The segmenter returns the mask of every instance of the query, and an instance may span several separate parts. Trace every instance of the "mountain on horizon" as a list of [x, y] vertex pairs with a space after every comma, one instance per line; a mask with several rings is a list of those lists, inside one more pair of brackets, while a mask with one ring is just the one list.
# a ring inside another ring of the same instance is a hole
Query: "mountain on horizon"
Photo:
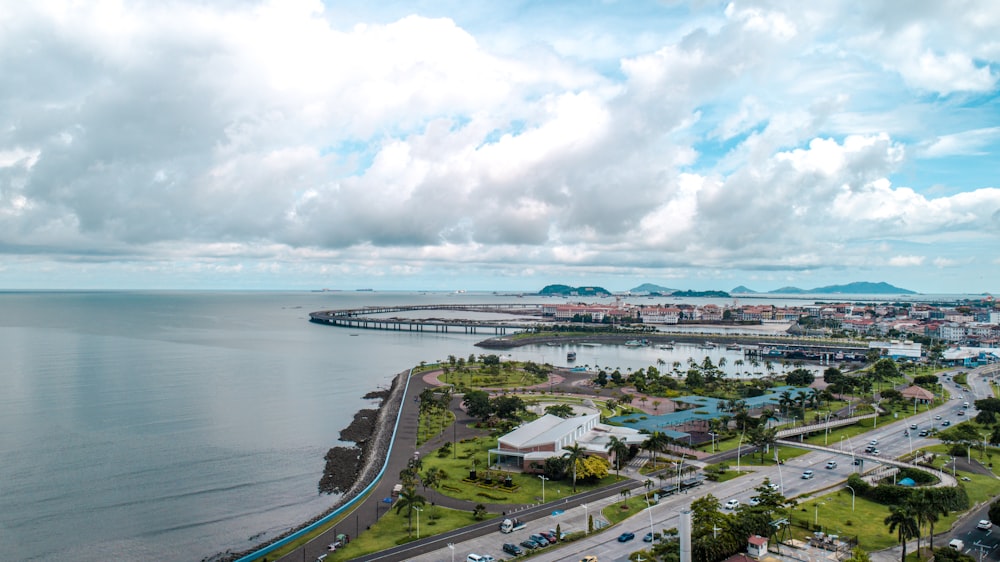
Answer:
[[654, 293], [669, 294], [675, 292], [677, 289], [670, 288], [651, 283], [643, 283], [643, 284], [629, 290], [630, 293]]
[[[854, 282], [840, 285], [832, 285], [807, 289], [803, 289], [796, 287], [788, 286], [766, 292], [766, 294], [919, 294], [914, 291], [892, 285], [885, 282]], [[754, 293], [756, 292], [740, 286], [731, 292], [739, 292]], [[736, 289], [745, 289], [745, 291], [740, 291]]]
[[757, 294], [760, 292], [750, 289], [743, 285], [740, 285], [730, 291], [731, 294]]

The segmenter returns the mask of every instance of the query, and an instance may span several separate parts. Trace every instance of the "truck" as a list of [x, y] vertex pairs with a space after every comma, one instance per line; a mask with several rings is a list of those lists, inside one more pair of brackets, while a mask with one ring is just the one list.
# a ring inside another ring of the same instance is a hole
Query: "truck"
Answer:
[[518, 530], [524, 529], [526, 527], [526, 523], [520, 521], [516, 518], [507, 518], [502, 521], [499, 526], [500, 532], [506, 534], [514, 532]]
[[400, 484], [396, 484], [393, 488], [391, 494], [392, 497], [395, 498], [399, 496], [402, 491], [404, 485]]

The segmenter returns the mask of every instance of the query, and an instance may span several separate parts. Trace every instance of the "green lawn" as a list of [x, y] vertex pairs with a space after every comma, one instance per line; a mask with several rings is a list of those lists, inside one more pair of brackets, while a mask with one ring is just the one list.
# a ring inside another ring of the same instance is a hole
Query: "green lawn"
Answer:
[[[389, 512], [382, 516], [369, 532], [362, 528], [361, 536], [353, 537], [355, 530], [349, 517], [344, 523], [344, 531], [352, 535], [352, 540], [347, 546], [334, 552], [327, 558], [328, 562], [336, 560], [349, 560], [366, 554], [388, 549], [417, 538], [417, 512], [413, 512], [412, 529], [409, 525], [404, 509], [400, 515], [389, 507]], [[470, 511], [461, 511], [449, 509], [439, 506], [425, 505], [420, 515], [420, 537], [427, 537], [476, 523]]]
[[612, 525], [616, 524], [638, 513], [642, 513], [647, 507], [646, 501], [641, 493], [637, 493], [637, 495], [628, 498], [622, 501], [611, 504], [605, 507], [601, 512], [604, 517]]
[[[437, 453], [429, 453], [422, 458], [423, 467], [419, 472], [424, 473], [430, 469], [443, 469], [446, 476], [438, 491], [444, 495], [472, 502], [489, 503], [528, 504], [541, 501], [543, 481], [536, 475], [504, 470], [490, 470], [496, 484], [510, 475], [515, 488], [510, 490], [498, 485], [487, 487], [463, 481], [473, 469], [482, 474], [486, 473], [487, 450], [496, 446], [496, 439], [482, 437], [477, 439], [459, 442], [457, 450], [445, 457], [439, 457]], [[545, 481], [545, 502], [567, 497], [573, 495], [571, 478], [561, 481]], [[596, 482], [578, 480], [577, 485], [578, 492], [605, 486], [618, 481], [613, 469], [606, 478]], [[417, 490], [420, 494], [423, 490], [418, 486]]]
[[[795, 508], [793, 517], [795, 521], [812, 525], [816, 520], [816, 503], [820, 504], [818, 510], [819, 524], [824, 532], [842, 535], [857, 535], [862, 548], [868, 551], [883, 549], [896, 545], [895, 535], [890, 535], [883, 521], [889, 514], [889, 508], [861, 497], [857, 497], [853, 512], [851, 506], [851, 492], [846, 487], [835, 492], [816, 498], [803, 501]], [[959, 470], [956, 476], [970, 479], [961, 482], [968, 494], [971, 505], [990, 501], [1000, 493], [1000, 480], [989, 476], [972, 474]], [[935, 533], [946, 532], [963, 513], [955, 512], [941, 518], [935, 525]], [[942, 454], [932, 463], [939, 468], [948, 460], [949, 456]], [[794, 528], [798, 538], [805, 538], [806, 530]], [[923, 535], [928, 535], [928, 529], [924, 528]], [[937, 449], [932, 447], [926, 450]]]
[[[813, 499], [800, 502], [794, 510], [791, 518], [793, 522], [808, 525], [812, 529], [818, 517], [819, 529], [827, 533], [845, 536], [857, 536], [861, 548], [869, 552], [890, 547], [896, 544], [895, 535], [888, 533], [888, 527], [882, 522], [889, 514], [888, 507], [860, 497], [856, 498], [853, 511], [851, 490], [842, 490]], [[793, 526], [793, 537], [806, 541], [808, 531], [800, 527]], [[946, 528], [939, 523], [935, 530]]]

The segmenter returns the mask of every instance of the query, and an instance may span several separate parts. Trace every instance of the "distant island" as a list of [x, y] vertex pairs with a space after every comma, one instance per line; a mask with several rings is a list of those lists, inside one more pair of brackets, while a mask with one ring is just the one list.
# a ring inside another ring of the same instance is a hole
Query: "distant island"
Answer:
[[611, 292], [601, 287], [574, 287], [558, 284], [545, 286], [538, 294], [542, 296], [611, 296]]
[[676, 289], [665, 287], [651, 283], [643, 283], [643, 284], [629, 290], [630, 293], [657, 295], [668, 295], [674, 293]]
[[893, 295], [906, 294], [919, 294], [914, 291], [894, 286], [885, 282], [853, 282], [848, 284], [838, 285], [832, 285], [807, 289], [789, 286], [761, 293], [750, 289], [742, 285], [735, 288], [730, 292], [734, 294], [889, 294]]
[[669, 295], [673, 297], [687, 297], [710, 298], [731, 298], [730, 294], [724, 291], [714, 290], [701, 291], [685, 290], [678, 290]]

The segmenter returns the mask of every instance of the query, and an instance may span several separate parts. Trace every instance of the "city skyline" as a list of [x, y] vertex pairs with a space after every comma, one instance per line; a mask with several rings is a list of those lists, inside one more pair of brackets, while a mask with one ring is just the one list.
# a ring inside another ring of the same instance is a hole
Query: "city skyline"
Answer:
[[1000, 189], [996, 181], [1000, 128], [999, 6], [992, 2], [855, 3], [602, 1], [483, 4], [438, 0], [376, 3], [299, 0], [263, 2], [38, 2], [9, 5], [3, 17], [0, 112], [0, 289], [215, 289], [538, 290], [547, 284], [599, 285], [618, 292], [645, 282], [692, 290], [807, 288], [861, 281], [883, 282], [927, 294], [996, 292], [1000, 270]]

